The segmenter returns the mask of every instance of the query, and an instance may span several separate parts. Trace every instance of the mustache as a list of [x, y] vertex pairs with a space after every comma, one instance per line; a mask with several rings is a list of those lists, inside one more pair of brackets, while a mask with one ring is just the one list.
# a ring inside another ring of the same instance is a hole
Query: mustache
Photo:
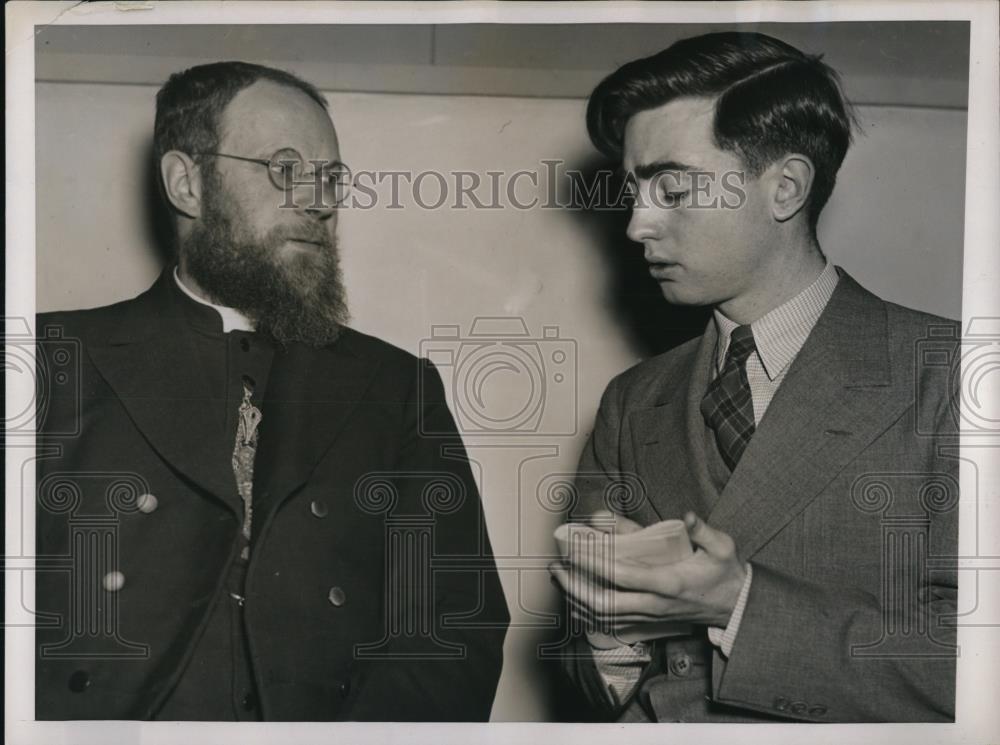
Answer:
[[328, 231], [322, 227], [314, 224], [295, 227], [278, 227], [272, 230], [269, 236], [269, 242], [279, 243], [288, 240], [304, 241], [317, 244], [327, 248], [332, 247], [332, 239]]

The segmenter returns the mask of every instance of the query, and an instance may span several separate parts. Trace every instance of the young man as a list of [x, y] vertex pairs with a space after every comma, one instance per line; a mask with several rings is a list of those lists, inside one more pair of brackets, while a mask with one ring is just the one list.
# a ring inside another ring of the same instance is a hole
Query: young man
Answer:
[[[39, 434], [37, 631], [36, 712], [39, 719], [299, 720], [487, 720], [495, 694], [508, 615], [495, 568], [476, 488], [435, 369], [404, 352], [348, 328], [335, 235], [337, 208], [350, 184], [325, 101], [316, 88], [285, 72], [237, 61], [198, 66], [172, 76], [157, 96], [154, 148], [162, 190], [175, 220], [177, 259], [145, 294], [108, 307], [39, 316], [39, 336], [78, 345], [79, 390], [51, 400]], [[72, 571], [43, 571], [66, 556]]]
[[[580, 503], [571, 519], [625, 534], [662, 519], [683, 519], [695, 553], [680, 563], [576, 554], [551, 568], [583, 626], [566, 650], [566, 669], [592, 709], [623, 721], [751, 721], [789, 718], [810, 721], [947, 721], [954, 718], [954, 629], [940, 623], [940, 614], [954, 610], [955, 572], [928, 572], [926, 556], [957, 553], [957, 460], [941, 454], [941, 438], [922, 436], [917, 417], [930, 412], [939, 433], [953, 412], [952, 391], [936, 382], [918, 362], [917, 344], [942, 328], [957, 337], [954, 323], [880, 300], [827, 260], [817, 240], [816, 224], [850, 143], [853, 117], [834, 72], [817, 58], [761, 33], [716, 33], [680, 41], [659, 54], [624, 65], [595, 88], [588, 105], [588, 129], [598, 149], [620, 158], [636, 189], [628, 236], [642, 245], [650, 272], [671, 304], [712, 306], [714, 314], [702, 336], [628, 370], [609, 383], [579, 467]], [[646, 497], [622, 504], [609, 497], [625, 474], [639, 477]], [[904, 551], [887, 526], [895, 518], [918, 528]], [[663, 620], [688, 625], [687, 632], [665, 636], [643, 629]], [[595, 630], [618, 630], [611, 642]]]

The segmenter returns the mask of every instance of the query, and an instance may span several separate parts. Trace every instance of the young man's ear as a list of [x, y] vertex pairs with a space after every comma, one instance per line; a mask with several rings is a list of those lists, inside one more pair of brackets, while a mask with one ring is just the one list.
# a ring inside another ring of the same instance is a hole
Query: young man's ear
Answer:
[[201, 217], [202, 191], [201, 173], [198, 166], [188, 154], [175, 150], [171, 150], [163, 155], [160, 164], [160, 173], [166, 196], [175, 209], [187, 217], [194, 219]]
[[790, 154], [771, 167], [776, 169], [776, 184], [772, 204], [772, 214], [777, 221], [784, 222], [798, 214], [807, 204], [813, 185], [815, 174], [814, 165], [808, 157], [800, 154]]

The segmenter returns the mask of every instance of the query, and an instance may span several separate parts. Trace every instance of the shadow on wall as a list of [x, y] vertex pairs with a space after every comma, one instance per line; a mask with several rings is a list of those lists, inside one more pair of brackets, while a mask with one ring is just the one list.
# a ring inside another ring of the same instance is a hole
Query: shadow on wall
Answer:
[[[578, 220], [600, 253], [607, 282], [606, 300], [607, 310], [638, 357], [646, 358], [662, 353], [702, 333], [711, 315], [710, 308], [678, 306], [666, 302], [657, 283], [649, 274], [641, 246], [629, 240], [626, 232], [631, 210], [616, 196], [622, 194], [623, 175], [616, 165], [596, 155], [575, 166], [581, 175], [578, 193], [600, 194], [603, 189], [614, 198], [584, 209], [570, 207], [574, 218]], [[540, 663], [549, 684], [549, 709], [555, 722], [601, 722], [601, 714], [590, 707], [563, 672], [565, 662], [545, 661]], [[568, 609], [563, 608], [561, 626], [551, 633], [542, 635], [540, 642], [550, 648], [561, 647], [563, 655], [572, 647], [564, 647], [568, 632], [566, 625]], [[573, 204], [572, 185], [565, 181], [559, 187], [568, 190], [557, 194], [561, 204]]]
[[164, 266], [174, 261], [174, 230], [173, 215], [160, 188], [159, 169], [154, 157], [152, 137], [144, 148], [145, 157], [138, 160], [144, 170], [141, 182], [145, 185], [143, 204], [143, 221], [147, 231], [147, 245], [152, 247], [156, 260]]
[[[626, 205], [613, 208], [578, 210], [574, 212], [599, 248], [606, 267], [609, 309], [638, 355], [644, 359], [666, 351], [702, 333], [712, 313], [708, 308], [671, 305], [664, 299], [657, 282], [649, 275], [641, 246], [629, 240], [626, 233], [630, 212]], [[622, 193], [623, 173], [610, 161], [594, 156], [580, 166], [584, 187], [593, 190], [602, 179], [611, 185], [606, 191], [614, 197]], [[605, 176], [609, 171], [614, 172], [609, 180]]]

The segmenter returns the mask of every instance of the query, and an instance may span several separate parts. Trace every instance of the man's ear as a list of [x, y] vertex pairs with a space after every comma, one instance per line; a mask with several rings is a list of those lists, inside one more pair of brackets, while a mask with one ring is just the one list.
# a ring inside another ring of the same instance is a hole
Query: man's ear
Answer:
[[772, 205], [772, 215], [780, 222], [785, 222], [800, 212], [808, 202], [815, 176], [815, 169], [811, 160], [806, 156], [799, 154], [789, 154], [771, 167], [775, 173], [776, 183]]
[[201, 217], [202, 203], [202, 183], [200, 169], [190, 156], [180, 151], [172, 150], [164, 154], [160, 163], [160, 173], [166, 196], [174, 208], [187, 217], [194, 219]]

